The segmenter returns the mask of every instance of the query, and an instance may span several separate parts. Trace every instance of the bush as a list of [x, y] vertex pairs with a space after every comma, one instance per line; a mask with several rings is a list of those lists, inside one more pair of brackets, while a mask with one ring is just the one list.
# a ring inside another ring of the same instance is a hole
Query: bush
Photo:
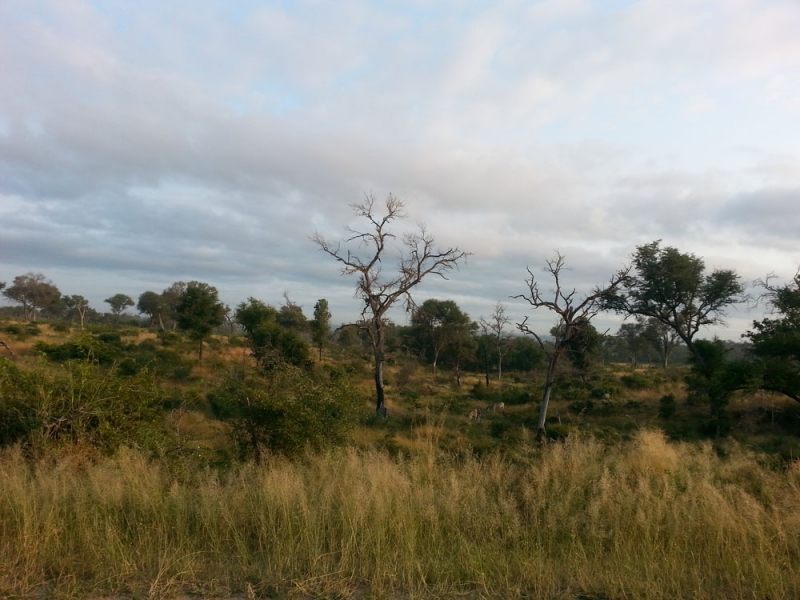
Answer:
[[645, 390], [654, 387], [654, 383], [650, 377], [643, 373], [637, 372], [623, 375], [620, 379], [624, 386], [632, 390]]
[[676, 412], [677, 407], [674, 395], [668, 394], [669, 395], [662, 396], [659, 401], [659, 416], [663, 418], [668, 419], [674, 416]]
[[54, 332], [61, 333], [68, 333], [71, 328], [69, 323], [61, 321], [56, 321], [58, 322], [51, 323], [50, 327]]
[[304, 369], [283, 364], [276, 366], [265, 376], [229, 376], [221, 386], [209, 393], [209, 400], [216, 416], [231, 422], [233, 439], [243, 458], [252, 457], [259, 458], [264, 449], [284, 454], [295, 454], [306, 448], [316, 449], [341, 444], [347, 440], [351, 431], [355, 427], [363, 402], [345, 377], [314, 377]]
[[52, 344], [42, 341], [35, 343], [33, 349], [55, 362], [63, 362], [73, 360], [93, 361], [103, 365], [111, 365], [121, 357], [121, 348], [100, 339], [109, 334], [104, 334], [96, 338], [88, 334], [84, 334], [63, 344]]
[[50, 445], [81, 444], [108, 454], [121, 445], [141, 448], [151, 452], [164, 448], [170, 442], [171, 437], [161, 416], [161, 409], [168, 402], [175, 403], [174, 393], [163, 390], [152, 376], [146, 373], [124, 378], [114, 369], [101, 369], [96, 365], [83, 361], [68, 362], [62, 366], [52, 366], [42, 362], [31, 370], [23, 370], [4, 358], [0, 358], [0, 379], [3, 383], [3, 393], [0, 397], [0, 446], [20, 442], [33, 452]]

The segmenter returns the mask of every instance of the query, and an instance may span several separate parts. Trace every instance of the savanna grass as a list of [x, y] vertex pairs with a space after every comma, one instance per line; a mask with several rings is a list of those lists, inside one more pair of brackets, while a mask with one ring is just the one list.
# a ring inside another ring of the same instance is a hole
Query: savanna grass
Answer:
[[735, 448], [723, 460], [707, 445], [668, 444], [660, 433], [644, 431], [630, 443], [609, 448], [588, 438], [549, 445], [526, 462], [494, 457], [458, 460], [432, 450], [414, 457], [398, 459], [377, 451], [338, 450], [294, 461], [275, 458], [259, 465], [247, 464], [230, 474], [200, 473], [191, 482], [173, 480], [162, 467], [129, 450], [88, 466], [67, 459], [26, 464], [18, 450], [6, 450], [0, 461], [0, 596], [23, 597], [45, 584], [57, 595], [80, 597], [105, 594], [169, 596], [184, 592], [219, 594], [241, 591], [346, 597], [352, 595], [415, 597], [448, 596], [566, 598], [582, 595], [615, 598], [800, 598], [800, 469], [777, 470], [761, 465], [757, 457]]

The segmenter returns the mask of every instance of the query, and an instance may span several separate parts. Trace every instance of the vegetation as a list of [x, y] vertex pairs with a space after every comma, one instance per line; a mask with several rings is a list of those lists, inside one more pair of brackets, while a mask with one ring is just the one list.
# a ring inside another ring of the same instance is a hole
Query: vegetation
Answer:
[[[624, 325], [616, 336], [602, 336], [590, 323], [596, 312], [635, 290], [621, 270], [612, 289], [596, 290], [580, 301], [560, 285], [558, 259], [550, 267], [556, 279], [555, 300], [541, 296], [535, 280], [528, 280], [531, 306], [551, 309], [558, 318], [548, 337], [519, 323], [526, 336], [499, 336], [488, 320], [476, 325], [452, 300], [431, 299], [415, 307], [408, 327], [381, 321], [385, 366], [381, 372], [390, 414], [371, 411], [375, 352], [369, 331], [348, 326], [330, 335], [328, 303], [319, 299], [311, 322], [287, 296], [279, 310], [252, 297], [231, 312], [209, 284], [178, 282], [160, 294], [144, 292], [137, 307], [147, 318], [95, 314], [81, 296], [60, 297], [59, 305], [21, 309], [0, 325], [0, 597], [173, 597], [190, 593], [207, 596], [298, 597], [795, 598], [800, 591], [796, 565], [800, 559], [800, 445], [798, 276], [783, 286], [769, 279], [762, 284], [773, 314], [755, 323], [742, 344], [690, 337], [689, 362], [681, 361], [686, 344], [664, 354], [660, 343], [670, 326], [652, 316]], [[197, 355], [197, 341], [206, 348], [204, 362]]]

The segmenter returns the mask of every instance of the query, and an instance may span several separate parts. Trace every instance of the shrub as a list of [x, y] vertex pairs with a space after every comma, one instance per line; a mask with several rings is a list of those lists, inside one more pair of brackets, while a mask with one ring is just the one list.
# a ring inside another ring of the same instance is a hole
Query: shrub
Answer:
[[53, 331], [59, 333], [68, 333], [71, 328], [69, 323], [61, 321], [58, 321], [51, 324], [50, 326]]
[[209, 393], [209, 400], [216, 416], [231, 422], [233, 439], [243, 457], [259, 457], [264, 449], [284, 454], [295, 454], [307, 447], [315, 449], [344, 443], [355, 426], [363, 403], [360, 397], [351, 387], [346, 377], [314, 377], [304, 369], [284, 364], [276, 366], [266, 375], [229, 376], [217, 389]]
[[650, 377], [642, 373], [636, 372], [624, 375], [619, 379], [628, 389], [635, 390], [645, 390], [653, 387], [654, 383]]
[[668, 419], [674, 416], [676, 412], [677, 407], [674, 395], [668, 394], [669, 395], [662, 396], [659, 401], [659, 416], [663, 418]]
[[94, 448], [102, 452], [111, 452], [121, 445], [136, 447], [154, 452], [164, 447], [171, 437], [161, 416], [161, 408], [168, 402], [174, 402], [173, 393], [163, 390], [149, 373], [142, 373], [132, 377], [121, 377], [116, 369], [101, 369], [96, 365], [83, 361], [68, 362], [61, 366], [52, 366], [42, 362], [32, 369], [23, 370], [4, 358], [0, 358], [0, 379], [3, 383], [3, 393], [0, 397], [0, 444], [5, 445], [20, 442], [32, 451], [54, 444], [80, 444]]

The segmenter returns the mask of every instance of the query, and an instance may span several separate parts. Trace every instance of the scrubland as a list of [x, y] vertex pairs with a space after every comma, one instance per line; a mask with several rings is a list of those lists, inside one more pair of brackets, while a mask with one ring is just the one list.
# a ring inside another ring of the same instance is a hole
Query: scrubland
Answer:
[[[800, 464], [793, 458], [796, 437], [777, 427], [795, 412], [772, 397], [744, 396], [731, 405], [732, 430], [722, 439], [703, 434], [701, 406], [694, 406], [681, 391], [680, 377], [617, 366], [603, 367], [588, 389], [563, 387], [553, 400], [550, 442], [536, 445], [528, 427], [536, 412], [536, 375], [511, 377], [482, 391], [474, 375], [459, 389], [446, 377], [400, 361], [389, 369], [390, 417], [386, 421], [371, 417], [368, 397], [345, 443], [240, 457], [229, 438], [237, 430], [208, 404], [217, 381], [246, 360], [241, 348], [218, 344], [202, 367], [190, 367], [190, 376], [163, 362], [164, 380], [152, 402], [143, 400], [153, 382], [144, 370], [123, 375], [96, 367], [42, 364], [29, 341], [14, 366], [6, 359], [0, 387], [6, 417], [34, 404], [53, 423], [55, 405], [72, 407], [71, 428], [58, 440], [39, 431], [36, 438], [8, 441], [0, 451], [0, 598], [170, 598], [189, 595], [208, 597], [387, 598], [800, 598]], [[349, 358], [326, 357], [360, 385], [368, 391], [369, 375]], [[507, 403], [504, 412], [486, 413], [479, 424], [467, 420], [469, 409], [500, 399]], [[125, 418], [150, 425], [125, 430], [115, 416], [99, 410], [106, 404], [134, 409]]]

